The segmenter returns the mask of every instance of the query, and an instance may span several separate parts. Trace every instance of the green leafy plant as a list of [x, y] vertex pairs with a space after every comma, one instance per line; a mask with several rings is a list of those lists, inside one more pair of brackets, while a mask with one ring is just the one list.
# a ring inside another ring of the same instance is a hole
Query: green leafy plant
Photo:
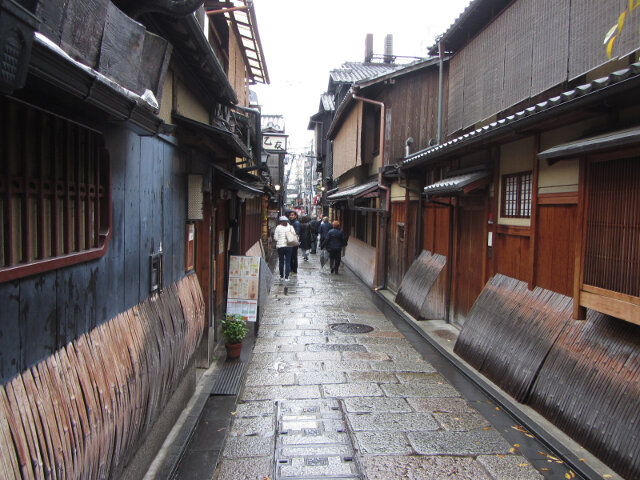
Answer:
[[248, 329], [243, 316], [238, 314], [227, 314], [222, 323], [222, 332], [227, 343], [232, 344], [241, 343], [248, 333]]

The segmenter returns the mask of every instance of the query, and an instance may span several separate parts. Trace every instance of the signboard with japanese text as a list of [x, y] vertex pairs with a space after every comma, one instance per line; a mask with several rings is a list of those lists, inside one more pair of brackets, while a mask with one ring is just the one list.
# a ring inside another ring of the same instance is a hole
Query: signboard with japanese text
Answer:
[[246, 321], [253, 322], [257, 321], [258, 311], [258, 303], [260, 276], [261, 256], [235, 256], [231, 255], [229, 263], [229, 279], [227, 301], [227, 314], [239, 314], [244, 317]]
[[264, 151], [271, 152], [285, 153], [287, 149], [287, 135], [267, 134], [263, 134], [262, 141], [262, 145]]

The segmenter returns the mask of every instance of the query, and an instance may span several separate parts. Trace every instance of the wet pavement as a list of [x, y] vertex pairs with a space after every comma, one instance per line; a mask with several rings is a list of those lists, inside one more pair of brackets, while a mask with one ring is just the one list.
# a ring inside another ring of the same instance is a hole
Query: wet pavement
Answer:
[[300, 261], [298, 274], [287, 283], [275, 280], [261, 320], [252, 355], [246, 368], [244, 380], [213, 478], [220, 480], [255, 479], [259, 480], [336, 478], [401, 479], [435, 478], [505, 479], [576, 478], [559, 460], [533, 444], [527, 448], [537, 450], [532, 460], [538, 469], [521, 453], [521, 445], [533, 438], [484, 396], [461, 381], [450, 383], [420, 350], [417, 336], [409, 340], [410, 332], [378, 307], [370, 292], [347, 270], [333, 276], [326, 268], [321, 269], [318, 256], [312, 255], [309, 262]]

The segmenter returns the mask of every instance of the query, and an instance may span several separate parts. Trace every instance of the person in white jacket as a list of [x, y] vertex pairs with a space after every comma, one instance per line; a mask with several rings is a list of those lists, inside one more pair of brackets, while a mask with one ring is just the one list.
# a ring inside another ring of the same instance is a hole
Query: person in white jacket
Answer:
[[279, 267], [280, 279], [288, 283], [291, 266], [291, 261], [292, 247], [287, 246], [286, 232], [289, 230], [295, 231], [289, 223], [287, 216], [281, 216], [279, 219], [279, 225], [275, 228], [273, 236], [276, 243], [279, 259]]

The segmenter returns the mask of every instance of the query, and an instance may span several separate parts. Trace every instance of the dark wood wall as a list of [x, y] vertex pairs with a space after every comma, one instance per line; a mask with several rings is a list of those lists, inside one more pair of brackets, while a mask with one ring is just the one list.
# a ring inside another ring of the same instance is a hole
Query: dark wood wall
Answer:
[[[385, 103], [388, 136], [385, 138], [386, 158], [388, 162], [394, 163], [398, 160], [405, 157], [405, 142], [407, 138], [412, 137], [414, 141], [410, 151], [414, 152], [429, 147], [429, 140], [437, 138], [438, 98], [438, 82], [439, 74], [438, 65], [407, 75], [397, 78], [393, 86], [385, 89], [378, 99]], [[448, 94], [448, 84], [446, 70], [445, 75], [443, 99], [443, 131], [446, 131], [446, 101]]]
[[509, 277], [527, 282], [531, 279], [530, 254], [530, 229], [528, 228], [498, 225], [494, 242], [494, 265], [495, 273], [499, 273]]
[[4, 306], [0, 327], [0, 377], [3, 382], [49, 355], [78, 337], [149, 297], [149, 255], [158, 251], [162, 241], [164, 274], [164, 286], [174, 283], [184, 276], [185, 249], [184, 228], [186, 220], [186, 175], [185, 162], [173, 145], [151, 137], [143, 137], [121, 128], [113, 127], [104, 133], [111, 164], [113, 215], [113, 233], [105, 255], [101, 259], [47, 272], [43, 274], [0, 284], [0, 305]]
[[[539, 227], [537, 231], [535, 263], [535, 285], [550, 290], [569, 296], [573, 295], [577, 221], [577, 203], [570, 204], [552, 203], [539, 203], [537, 211], [537, 219]], [[545, 202], [560, 202], [561, 196], [556, 199], [548, 198]]]
[[411, 201], [407, 202], [392, 202], [389, 230], [388, 249], [386, 276], [387, 287], [392, 291], [397, 292], [399, 288], [403, 277], [415, 259], [415, 253], [417, 216], [417, 211], [418, 205], [416, 201]]

